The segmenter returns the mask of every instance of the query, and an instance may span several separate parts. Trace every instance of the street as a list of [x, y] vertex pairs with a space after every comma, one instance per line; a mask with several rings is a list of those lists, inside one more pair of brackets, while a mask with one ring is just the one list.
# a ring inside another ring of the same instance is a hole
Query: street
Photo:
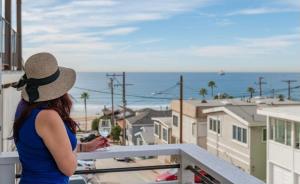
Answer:
[[[138, 184], [150, 182], [155, 182], [155, 180], [158, 174], [164, 171], [164, 170], [152, 170], [148, 171], [144, 171], [122, 172], [114, 173], [96, 174], [94, 175], [92, 181], [91, 179], [92, 184]], [[147, 160], [136, 159], [135, 162], [130, 163], [122, 162], [117, 161], [113, 159], [106, 159], [104, 160], [97, 160], [96, 163], [96, 167], [97, 169], [106, 168], [120, 168], [127, 167], [146, 166], [157, 165], [164, 164], [159, 161], [160, 160], [154, 159], [145, 159]]]

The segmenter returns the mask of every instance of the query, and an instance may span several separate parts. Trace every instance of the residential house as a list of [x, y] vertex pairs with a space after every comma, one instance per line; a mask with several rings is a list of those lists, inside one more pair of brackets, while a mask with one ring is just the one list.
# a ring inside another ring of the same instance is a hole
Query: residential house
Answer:
[[[203, 110], [214, 107], [223, 106], [227, 104], [239, 105], [244, 104], [248, 104], [248, 103], [240, 100], [234, 99], [228, 99], [224, 100], [208, 100], [204, 104], [202, 100], [183, 100], [183, 125], [182, 129], [183, 135], [183, 143], [189, 143], [196, 144], [205, 149], [207, 148], [206, 144], [207, 140], [206, 141], [207, 133], [207, 115], [203, 111]], [[173, 120], [172, 121], [172, 143], [179, 143], [180, 137], [180, 133], [179, 135], [180, 129], [180, 105], [179, 100], [175, 100], [171, 102], [172, 116]]]
[[258, 114], [262, 115], [267, 116], [267, 135], [264, 135], [268, 138], [267, 141], [267, 184], [300, 184], [300, 105], [297, 106], [266, 107], [258, 110]]
[[257, 114], [257, 105], [226, 105], [226, 106], [211, 108], [203, 111], [207, 116], [207, 150], [212, 153], [238, 167], [242, 170], [262, 180], [265, 180], [266, 174], [266, 117]]
[[126, 119], [126, 128], [128, 143], [130, 145], [154, 144], [154, 122], [151, 118], [160, 117], [171, 117], [171, 111], [169, 110], [157, 110], [146, 108], [147, 109], [143, 109], [136, 112], [135, 116]]
[[[20, 5], [16, 6], [12, 6], [12, 3], [7, 3], [8, 1], [4, 2], [0, 1], [0, 152], [12, 151], [15, 147], [14, 146], [13, 140], [9, 139], [12, 135], [12, 127], [14, 120], [14, 116], [17, 105], [20, 100], [20, 93], [15, 89], [11, 87], [13, 83], [17, 82], [23, 74], [22, 69], [21, 35], [21, 15], [20, 17], [21, 11]], [[16, 12], [16, 16], [12, 16], [12, 12]], [[12, 7], [17, 7], [16, 10], [12, 10]], [[2, 17], [4, 13], [3, 10], [5, 11], [5, 17]], [[17, 25], [17, 28], [16, 28], [11, 25]], [[12, 17], [17, 17], [14, 21]], [[18, 32], [14, 31], [17, 29]], [[4, 8], [1, 6], [4, 5]], [[16, 1], [19, 3], [20, 1]]]
[[[159, 117], [155, 118], [151, 118], [154, 122], [154, 143], [157, 144], [172, 144], [172, 117]], [[171, 157], [169, 156], [161, 156], [157, 158], [163, 162], [170, 163], [171, 161]]]

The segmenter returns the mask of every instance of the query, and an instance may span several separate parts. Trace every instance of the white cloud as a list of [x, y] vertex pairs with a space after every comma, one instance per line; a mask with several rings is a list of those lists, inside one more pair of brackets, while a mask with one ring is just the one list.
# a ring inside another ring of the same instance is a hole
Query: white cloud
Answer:
[[[72, 0], [68, 1], [52, 0], [45, 0], [41, 1], [31, 0], [23, 0], [23, 14], [24, 46], [31, 49], [25, 49], [26, 55], [29, 55], [36, 51], [43, 49], [55, 49], [57, 46], [67, 53], [75, 47], [81, 54], [90, 53], [89, 47], [82, 47], [82, 45], [96, 45], [97, 49], [112, 49], [113, 47], [120, 46], [124, 47], [124, 43], [109, 43], [102, 41], [107, 37], [128, 35], [137, 31], [141, 28], [132, 25], [137, 23], [158, 20], [167, 19], [173, 16], [193, 9], [197, 7], [206, 5], [209, 0], [191, 0], [187, 1], [177, 0], [153, 0], [149, 1], [133, 0]], [[67, 47], [59, 47], [65, 43]], [[74, 45], [71, 48], [70, 42]]]
[[134, 32], [138, 30], [138, 28], [134, 27], [125, 27], [123, 28], [117, 28], [109, 30], [102, 32], [102, 35], [107, 36], [113, 36], [122, 35], [126, 35]]
[[267, 14], [276, 13], [293, 12], [298, 12], [300, 11], [299, 9], [291, 8], [276, 8], [262, 7], [258, 7], [260, 8], [243, 9], [236, 11], [225, 14], [228, 16], [243, 15], [252, 15]]
[[238, 38], [239, 43], [230, 45], [217, 45], [201, 47], [196, 47], [192, 48], [192, 52], [199, 56], [203, 57], [214, 58], [234, 58], [243, 57], [245, 58], [253, 56], [264, 55], [271, 55], [275, 53], [283, 52], [288, 51], [288, 48], [299, 43], [300, 41], [300, 35], [296, 34], [289, 35], [284, 35], [262, 38]]

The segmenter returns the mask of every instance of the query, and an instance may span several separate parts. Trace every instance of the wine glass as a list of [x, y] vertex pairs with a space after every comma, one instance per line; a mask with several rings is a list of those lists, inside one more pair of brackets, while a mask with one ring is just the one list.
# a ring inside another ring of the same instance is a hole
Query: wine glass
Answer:
[[[110, 135], [112, 127], [111, 129], [111, 121], [108, 119], [101, 119], [98, 127], [99, 134], [103, 137], [105, 138], [109, 137], [107, 136]], [[100, 148], [103, 150], [108, 150], [108, 148], [106, 147], [104, 148]]]

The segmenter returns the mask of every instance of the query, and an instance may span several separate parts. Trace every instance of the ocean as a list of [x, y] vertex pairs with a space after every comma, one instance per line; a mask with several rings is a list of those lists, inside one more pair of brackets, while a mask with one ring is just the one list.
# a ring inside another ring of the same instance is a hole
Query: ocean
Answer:
[[[293, 99], [300, 99], [300, 78], [300, 73], [227, 73], [224, 75], [220, 75], [217, 73], [126, 73], [126, 83], [128, 84], [126, 87], [126, 98], [128, 107], [135, 109], [147, 107], [158, 108], [165, 108], [170, 105], [170, 100], [179, 98], [179, 84], [180, 75], [183, 75], [184, 85], [184, 99], [203, 99], [199, 94], [200, 88], [206, 88], [208, 93], [206, 97], [207, 99], [211, 99], [211, 91], [208, 85], [208, 81], [215, 81], [217, 88], [214, 89], [214, 94], [226, 93], [238, 98], [250, 96], [246, 89], [250, 86], [256, 89], [256, 95], [259, 94], [258, 77], [264, 77], [263, 94], [265, 96], [272, 96], [273, 94], [272, 89], [275, 89], [275, 96], [282, 94], [287, 97], [288, 93], [288, 84], [282, 81], [289, 80], [299, 80], [299, 81], [291, 84], [294, 89], [292, 89], [291, 95]], [[87, 101], [89, 114], [94, 114], [99, 112], [104, 106], [111, 107], [111, 97], [109, 83], [109, 77], [106, 76], [107, 73], [98, 73], [78, 72], [75, 87], [70, 91], [75, 103], [75, 111], [79, 112], [83, 112], [83, 100], [79, 98], [82, 92], [88, 92], [90, 97]], [[120, 86], [122, 82], [122, 77], [115, 77], [114, 82], [114, 90], [115, 108], [122, 104], [122, 87]]]

